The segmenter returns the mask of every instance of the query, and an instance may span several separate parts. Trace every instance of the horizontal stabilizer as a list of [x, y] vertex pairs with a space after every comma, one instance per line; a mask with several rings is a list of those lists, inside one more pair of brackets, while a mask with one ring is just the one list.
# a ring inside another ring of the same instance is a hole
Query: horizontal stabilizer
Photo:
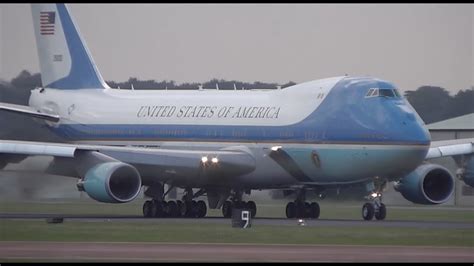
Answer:
[[26, 115], [32, 117], [39, 118], [45, 120], [54, 122], [58, 122], [60, 118], [58, 115], [57, 115], [42, 113], [29, 106], [20, 105], [5, 103], [0, 103], [0, 110]]

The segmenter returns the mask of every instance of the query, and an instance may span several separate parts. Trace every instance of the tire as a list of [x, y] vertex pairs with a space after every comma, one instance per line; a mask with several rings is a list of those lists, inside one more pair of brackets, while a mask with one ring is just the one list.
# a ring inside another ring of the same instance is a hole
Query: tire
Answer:
[[296, 208], [295, 214], [295, 218], [303, 218], [307, 217], [304, 215], [306, 214], [305, 205], [304, 203], [295, 203], [295, 210]]
[[188, 217], [189, 218], [193, 217], [193, 214], [192, 201], [185, 201], [183, 205], [184, 217]]
[[286, 214], [287, 218], [295, 218], [296, 216], [296, 204], [293, 202], [289, 202], [286, 207]]
[[312, 204], [311, 202], [310, 209], [310, 218], [317, 219], [319, 218], [320, 214], [320, 207], [318, 203], [317, 202], [313, 202]]
[[197, 216], [198, 218], [202, 218], [206, 216], [207, 211], [207, 207], [205, 202], [202, 200], [201, 200], [197, 202]]
[[372, 203], [366, 203], [363, 205], [362, 212], [362, 216], [364, 220], [372, 220], [374, 216], [375, 211], [374, 207]]
[[186, 210], [185, 205], [181, 200], [177, 200], [176, 202], [178, 207], [178, 217], [185, 217], [185, 212]]
[[222, 211], [224, 218], [230, 218], [232, 214], [232, 203], [229, 201], [225, 201], [223, 205], [222, 206]]
[[164, 209], [164, 202], [160, 202], [153, 200], [151, 205], [152, 207], [152, 217], [156, 217], [160, 218], [165, 216]]
[[167, 205], [168, 209], [168, 213], [169, 217], [177, 217], [178, 215], [178, 206], [176, 202], [174, 201], [168, 201]]
[[149, 218], [153, 217], [153, 209], [152, 202], [148, 200], [143, 204], [143, 214], [145, 218]]
[[191, 202], [191, 217], [193, 218], [197, 218], [198, 216], [198, 209], [197, 205], [198, 207], [197, 201], [193, 200]]
[[303, 207], [304, 205], [303, 210], [303, 218], [310, 218], [311, 216], [311, 210], [310, 203], [306, 202], [304, 202]]
[[375, 213], [375, 218], [378, 220], [384, 220], [386, 216], [386, 208], [385, 204], [381, 203], [381, 206], [379, 207], [379, 211]]
[[248, 202], [247, 203], [247, 208], [249, 208], [251, 212], [251, 218], [254, 218], [256, 215], [257, 210], [256, 203], [254, 201], [250, 201]]

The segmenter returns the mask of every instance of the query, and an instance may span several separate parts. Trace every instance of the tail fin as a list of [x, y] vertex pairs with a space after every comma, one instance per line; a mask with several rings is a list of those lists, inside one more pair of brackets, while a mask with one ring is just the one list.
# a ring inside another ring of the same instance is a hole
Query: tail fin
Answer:
[[73, 21], [65, 4], [31, 4], [33, 20], [43, 86], [44, 87], [59, 89], [100, 89], [109, 88], [103, 79], [94, 62], [85, 43], [82, 39], [78, 30]]

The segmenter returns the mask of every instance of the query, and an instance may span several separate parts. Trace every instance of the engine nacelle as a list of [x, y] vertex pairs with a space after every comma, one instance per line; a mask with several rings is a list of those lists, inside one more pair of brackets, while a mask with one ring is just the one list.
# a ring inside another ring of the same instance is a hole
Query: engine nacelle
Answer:
[[471, 155], [464, 161], [461, 168], [459, 168], [457, 173], [458, 177], [462, 180], [468, 185], [472, 187], [474, 187], [474, 156]]
[[125, 203], [131, 201], [136, 198], [140, 191], [141, 187], [141, 179], [139, 173], [133, 166], [120, 162], [107, 162], [98, 164], [88, 170], [84, 178], [83, 187], [89, 196], [97, 201], [111, 203]]
[[440, 204], [445, 202], [450, 198], [454, 191], [454, 186], [455, 180], [451, 173], [445, 168], [439, 165], [431, 164], [422, 164], [412, 172], [394, 184], [395, 190], [401, 193], [405, 199], [415, 203], [428, 205], [435, 204]]
[[141, 189], [142, 184], [140, 175], [136, 168], [131, 165], [127, 164], [105, 155], [97, 152], [85, 152], [77, 156], [77, 170], [82, 178], [78, 185], [79, 190], [84, 190], [92, 198], [100, 202], [113, 203], [125, 203], [131, 201], [137, 197]]

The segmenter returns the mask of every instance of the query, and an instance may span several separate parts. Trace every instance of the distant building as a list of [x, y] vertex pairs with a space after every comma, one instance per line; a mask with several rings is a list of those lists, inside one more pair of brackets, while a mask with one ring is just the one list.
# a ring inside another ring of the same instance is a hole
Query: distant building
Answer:
[[474, 138], [474, 113], [461, 116], [438, 122], [427, 125], [428, 130], [429, 129], [432, 139], [432, 141], [453, 139]]

